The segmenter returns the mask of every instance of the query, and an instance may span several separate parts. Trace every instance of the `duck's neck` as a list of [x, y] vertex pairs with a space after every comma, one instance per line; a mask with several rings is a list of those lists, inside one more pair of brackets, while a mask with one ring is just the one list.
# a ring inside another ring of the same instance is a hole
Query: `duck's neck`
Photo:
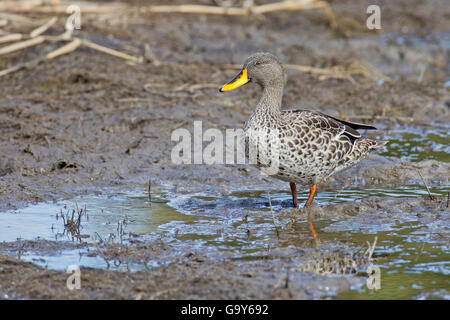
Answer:
[[280, 117], [282, 99], [283, 91], [283, 86], [280, 82], [280, 84], [268, 86], [264, 86], [263, 89], [262, 95], [257, 105], [255, 112], [263, 114], [270, 117]]

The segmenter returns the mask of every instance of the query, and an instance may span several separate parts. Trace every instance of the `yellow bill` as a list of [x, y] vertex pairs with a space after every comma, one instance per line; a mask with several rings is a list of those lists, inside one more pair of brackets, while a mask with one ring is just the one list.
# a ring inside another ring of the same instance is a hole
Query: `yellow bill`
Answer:
[[247, 70], [248, 69], [244, 68], [236, 75], [236, 77], [226, 84], [219, 89], [220, 92], [229, 91], [233, 90], [249, 82], [250, 80], [247, 75]]

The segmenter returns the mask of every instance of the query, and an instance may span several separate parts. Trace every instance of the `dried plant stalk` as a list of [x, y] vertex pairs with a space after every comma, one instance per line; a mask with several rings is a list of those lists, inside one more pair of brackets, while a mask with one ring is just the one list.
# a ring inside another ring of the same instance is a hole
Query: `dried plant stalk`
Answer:
[[137, 57], [126, 54], [119, 51], [102, 46], [91, 42], [86, 40], [81, 40], [81, 45], [83, 45], [90, 48], [119, 58], [133, 62], [139, 63], [142, 62], [142, 57]]
[[26, 63], [21, 63], [17, 65], [0, 71], [0, 77], [4, 76], [10, 73], [15, 72], [19, 70], [24, 69], [35, 67], [38, 64], [46, 58], [44, 58], [41, 57], [30, 61], [24, 62]]
[[73, 52], [74, 51], [81, 45], [81, 43], [80, 39], [76, 38], [71, 42], [47, 54], [47, 59], [52, 59], [61, 55], [62, 55]]
[[0, 38], [0, 44], [10, 42], [18, 41], [23, 39], [23, 35], [18, 33], [13, 33], [15, 34], [8, 34], [1, 37]]
[[288, 11], [303, 10], [319, 8], [323, 8], [333, 28], [337, 26], [336, 20], [329, 4], [325, 1], [311, 0], [288, 0], [284, 1], [262, 5], [248, 7], [246, 8], [213, 6], [189, 4], [183, 5], [157, 5], [149, 7], [149, 11], [155, 13], [195, 13], [206, 14], [229, 15], [241, 15], [243, 16], [253, 14], [263, 14], [278, 11]]
[[[28, 0], [19, 1], [4, 1], [0, 2], [0, 11], [3, 12], [26, 13], [42, 13], [65, 14], [67, 13], [67, 7], [74, 2], [70, 1], [61, 2], [61, 4], [49, 5], [44, 1], [36, 0], [38, 1]], [[84, 1], [78, 1], [74, 3], [79, 6], [82, 13], [91, 13], [98, 14], [116, 12], [122, 10], [127, 6], [121, 3], [113, 3], [102, 5], [98, 4], [94, 4]]]
[[27, 40], [12, 44], [2, 48], [0, 48], [0, 55], [4, 55], [10, 53], [27, 48], [33, 46], [43, 43], [45, 41], [45, 37], [43, 36], [38, 36], [38, 37]]
[[249, 13], [249, 9], [239, 8], [231, 8], [214, 6], [200, 5], [188, 4], [186, 5], [158, 5], [149, 7], [149, 11], [155, 13], [195, 13], [206, 14], [229, 15], [246, 15]]
[[252, 12], [258, 14], [262, 14], [277, 11], [291, 11], [307, 9], [314, 8], [322, 6], [322, 1], [312, 0], [288, 0], [286, 1], [278, 2], [262, 5], [256, 6], [251, 9]]
[[46, 31], [51, 27], [57, 22], [57, 17], [53, 17], [47, 22], [41, 26], [35, 29], [30, 33], [30, 37], [33, 38], [34, 38], [40, 35]]

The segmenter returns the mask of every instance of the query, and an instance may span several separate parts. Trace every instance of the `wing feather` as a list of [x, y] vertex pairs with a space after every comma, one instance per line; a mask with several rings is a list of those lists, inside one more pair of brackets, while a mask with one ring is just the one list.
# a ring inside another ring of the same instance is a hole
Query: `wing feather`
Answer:
[[[372, 130], [377, 128], [372, 126], [359, 123], [341, 120], [332, 116], [317, 111], [302, 109], [295, 110], [285, 110], [281, 112], [292, 112], [297, 114], [306, 120], [307, 119], [311, 119], [312, 121], [311, 125], [317, 126], [321, 129], [329, 131], [338, 136], [344, 135], [348, 136], [352, 143], [357, 139], [361, 138], [361, 133], [356, 130], [361, 129], [365, 129]], [[314, 121], [313, 119], [317, 119], [319, 121]]]

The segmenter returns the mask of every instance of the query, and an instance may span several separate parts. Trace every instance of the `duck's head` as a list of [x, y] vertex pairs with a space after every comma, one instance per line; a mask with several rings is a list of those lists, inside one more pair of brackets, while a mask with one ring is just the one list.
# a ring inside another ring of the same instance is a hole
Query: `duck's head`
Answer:
[[233, 90], [251, 81], [256, 83], [264, 87], [276, 85], [282, 85], [284, 81], [283, 72], [283, 67], [275, 56], [269, 53], [264, 52], [262, 53], [256, 53], [249, 57], [244, 64], [243, 69], [229, 82], [219, 89], [220, 92], [229, 91]]

